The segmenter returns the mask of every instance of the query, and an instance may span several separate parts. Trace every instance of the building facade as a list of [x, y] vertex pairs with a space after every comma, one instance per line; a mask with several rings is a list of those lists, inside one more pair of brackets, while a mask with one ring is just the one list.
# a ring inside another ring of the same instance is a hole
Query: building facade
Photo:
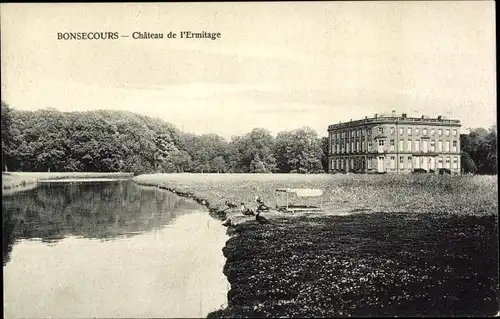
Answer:
[[391, 115], [376, 115], [372, 118], [365, 117], [365, 119], [332, 125], [328, 126], [329, 140], [329, 172], [349, 172], [410, 173], [415, 169], [432, 170], [436, 171], [440, 168], [446, 168], [457, 174], [460, 174], [460, 138], [459, 129], [461, 125], [459, 120], [444, 119], [441, 115], [434, 119], [424, 116], [417, 118], [409, 117], [405, 114], [396, 115], [394, 111]]

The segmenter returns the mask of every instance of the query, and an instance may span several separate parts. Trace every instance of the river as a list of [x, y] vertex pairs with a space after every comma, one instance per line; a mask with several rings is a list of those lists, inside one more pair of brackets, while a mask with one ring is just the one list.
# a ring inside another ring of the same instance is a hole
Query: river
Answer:
[[222, 272], [225, 260], [221, 250], [228, 238], [220, 221], [211, 218], [203, 207], [194, 202], [156, 188], [139, 186], [130, 181], [68, 183], [62, 182], [40, 184], [37, 188], [2, 197], [4, 259], [4, 318], [11, 318], [99, 318], [203, 317], [227, 303], [228, 282]]

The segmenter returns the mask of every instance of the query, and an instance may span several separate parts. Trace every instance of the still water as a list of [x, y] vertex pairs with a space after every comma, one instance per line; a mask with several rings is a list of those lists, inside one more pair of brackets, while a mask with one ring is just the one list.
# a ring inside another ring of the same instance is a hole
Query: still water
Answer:
[[158, 189], [135, 185], [130, 181], [114, 181], [110, 182], [59, 183], [46, 183], [28, 191], [2, 197], [3, 231], [4, 318], [43, 318], [144, 317], [205, 317], [210, 312], [226, 304], [228, 284], [222, 270], [225, 261], [221, 250], [227, 239], [224, 228], [219, 221], [212, 219], [203, 207], [191, 201]]

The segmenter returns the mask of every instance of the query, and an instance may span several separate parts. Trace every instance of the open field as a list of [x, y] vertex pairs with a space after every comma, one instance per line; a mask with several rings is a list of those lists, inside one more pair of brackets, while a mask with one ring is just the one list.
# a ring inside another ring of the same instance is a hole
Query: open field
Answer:
[[212, 206], [222, 205], [227, 199], [238, 204], [243, 201], [252, 208], [255, 195], [259, 195], [269, 207], [274, 207], [276, 201], [274, 189], [284, 187], [297, 188], [306, 187], [323, 189], [323, 207], [325, 211], [341, 212], [345, 213], [367, 211], [433, 213], [479, 215], [496, 214], [498, 209], [497, 176], [457, 176], [428, 174], [408, 175], [327, 175], [271, 174], [153, 174], [139, 176], [134, 178], [139, 183], [171, 187], [182, 192], [189, 192], [197, 197], [207, 199]]
[[90, 178], [121, 178], [132, 177], [133, 173], [100, 173], [78, 172], [10, 172], [8, 173], [2, 172], [2, 194], [8, 194], [17, 191], [34, 187], [38, 181], [43, 180], [51, 179]]
[[[141, 175], [133, 179], [139, 184], [156, 185], [194, 199], [206, 205], [213, 215], [221, 219], [231, 218], [232, 224], [227, 231], [233, 236], [223, 249], [227, 260], [224, 271], [231, 285], [228, 295], [228, 307], [212, 313], [209, 317], [262, 317], [266, 316], [307, 317], [343, 316], [494, 315], [498, 310], [498, 201], [496, 176], [390, 175], [277, 175], [170, 174]], [[304, 187], [324, 189], [323, 204], [325, 213], [291, 215], [282, 213], [267, 213], [270, 224], [259, 224], [251, 217], [243, 217], [237, 210], [224, 207], [225, 200], [250, 204], [255, 195], [260, 195], [269, 206], [274, 206], [274, 189], [281, 187], [299, 188]]]

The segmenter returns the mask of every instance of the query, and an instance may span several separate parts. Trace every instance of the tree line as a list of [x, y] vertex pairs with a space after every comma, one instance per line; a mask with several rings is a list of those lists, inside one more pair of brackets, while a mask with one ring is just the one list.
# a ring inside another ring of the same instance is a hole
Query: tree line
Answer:
[[490, 174], [497, 174], [497, 129], [496, 125], [488, 129], [482, 128], [469, 129], [469, 134], [460, 134], [461, 156], [461, 166], [465, 173]]
[[51, 108], [42, 109], [35, 111], [21, 111], [10, 107], [2, 101], [1, 109], [2, 133], [2, 169], [10, 171], [67, 171], [110, 172], [125, 171], [139, 174], [146, 173], [195, 172], [206, 173], [320, 173], [325, 172], [327, 140], [318, 136], [313, 129], [307, 127], [281, 132], [274, 138], [268, 130], [257, 128], [246, 134], [232, 137], [230, 142], [217, 134], [208, 134], [198, 135], [182, 132], [171, 124], [161, 120], [124, 111], [103, 110], [79, 112], [61, 112]]
[[[267, 129], [255, 128], [247, 134], [232, 137], [230, 142], [216, 134], [198, 135], [182, 132], [173, 125], [158, 119], [129, 112], [104, 110], [79, 112], [62, 112], [49, 108], [32, 111], [21, 111], [10, 107], [2, 101], [1, 112], [2, 169], [12, 171], [67, 171], [110, 172], [125, 171], [139, 174], [150, 173], [192, 172], [201, 173], [322, 173], [328, 171], [328, 138], [318, 136], [316, 131], [308, 127], [278, 133], [274, 138]], [[465, 173], [497, 174], [496, 141], [497, 137], [496, 126], [487, 129], [481, 128], [469, 129], [469, 133], [460, 135], [461, 149], [461, 167]]]

